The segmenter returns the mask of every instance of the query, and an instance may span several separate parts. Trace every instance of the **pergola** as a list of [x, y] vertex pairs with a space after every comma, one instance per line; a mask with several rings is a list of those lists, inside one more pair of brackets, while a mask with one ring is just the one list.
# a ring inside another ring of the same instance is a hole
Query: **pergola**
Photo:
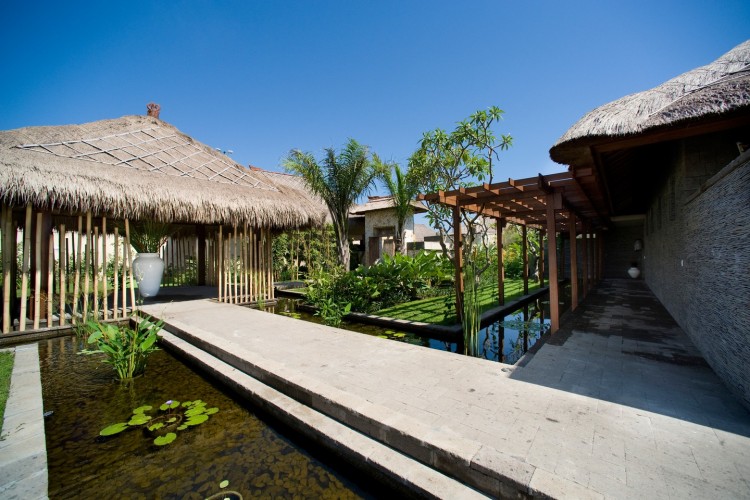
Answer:
[[[600, 279], [602, 271], [603, 250], [601, 232], [606, 227], [608, 216], [600, 182], [594, 170], [580, 172], [565, 172], [507, 181], [428, 194], [419, 194], [418, 200], [450, 206], [453, 211], [453, 230], [456, 288], [456, 309], [461, 312], [463, 291], [463, 237], [461, 231], [461, 211], [469, 211], [497, 221], [498, 272], [499, 301], [502, 305], [504, 298], [504, 278], [502, 258], [502, 230], [508, 221], [521, 225], [523, 230], [524, 286], [528, 291], [528, 259], [526, 249], [527, 228], [530, 227], [548, 235], [548, 249], [557, 249], [557, 233], [569, 232], [570, 240], [570, 265], [572, 310], [578, 306], [579, 299], [577, 235], [582, 235], [581, 249], [582, 297], [586, 295], [594, 282]], [[556, 251], [548, 251], [551, 329], [553, 333], [559, 329], [559, 288], [560, 262]]]

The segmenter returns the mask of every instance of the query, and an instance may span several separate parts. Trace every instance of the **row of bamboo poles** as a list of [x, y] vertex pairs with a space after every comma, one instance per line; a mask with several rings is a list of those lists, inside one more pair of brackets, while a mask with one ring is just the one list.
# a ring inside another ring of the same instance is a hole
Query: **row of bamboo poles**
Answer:
[[[128, 220], [124, 221], [125, 234], [121, 236], [118, 226], [113, 228], [113, 284], [111, 305], [107, 275], [108, 251], [107, 237], [108, 233], [107, 218], [103, 217], [94, 224], [91, 212], [77, 216], [77, 227], [69, 228], [63, 223], [45, 233], [43, 219], [46, 212], [34, 211], [31, 205], [25, 206], [22, 230], [21, 284], [20, 288], [18, 324], [14, 326], [11, 312], [12, 294], [17, 294], [15, 274], [13, 270], [18, 235], [11, 207], [3, 205], [1, 217], [3, 273], [3, 309], [2, 332], [9, 333], [15, 326], [18, 331], [53, 327], [79, 323], [93, 317], [106, 320], [126, 318], [135, 303], [135, 295]], [[46, 247], [47, 257], [46, 276], [42, 275], [42, 251]], [[32, 250], [34, 254], [34, 276], [31, 276]]]
[[215, 244], [208, 247], [209, 262], [217, 262], [216, 268], [209, 268], [209, 276], [212, 272], [218, 281], [218, 301], [238, 304], [251, 303], [260, 303], [274, 300], [271, 235], [268, 228], [257, 229], [246, 226], [240, 230], [235, 226], [226, 232], [220, 225]]

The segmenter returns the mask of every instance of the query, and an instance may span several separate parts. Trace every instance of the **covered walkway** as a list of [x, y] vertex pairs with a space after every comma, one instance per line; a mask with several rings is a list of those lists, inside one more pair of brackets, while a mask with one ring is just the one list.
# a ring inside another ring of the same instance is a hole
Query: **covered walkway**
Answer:
[[[646, 288], [627, 282], [606, 282], [563, 324], [563, 328], [523, 366], [513, 367], [304, 322], [241, 307], [204, 300], [146, 306], [145, 311], [167, 321], [167, 329], [233, 367], [224, 370], [224, 377], [248, 374], [325, 418], [334, 420], [441, 473], [493, 496], [521, 493], [573, 498], [723, 498], [750, 497], [750, 417], [701, 359], [696, 350]], [[369, 447], [358, 454], [367, 460]]]

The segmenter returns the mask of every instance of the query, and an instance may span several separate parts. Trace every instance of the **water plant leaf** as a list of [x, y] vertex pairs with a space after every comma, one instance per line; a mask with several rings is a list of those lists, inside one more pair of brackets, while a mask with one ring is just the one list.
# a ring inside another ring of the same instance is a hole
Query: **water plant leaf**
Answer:
[[209, 415], [202, 414], [198, 415], [192, 416], [185, 421], [185, 424], [189, 426], [193, 426], [198, 425], [203, 423], [209, 419]]
[[222, 489], [226, 488], [229, 485], [229, 481], [228, 480], [224, 480], [220, 482], [219, 487]]
[[176, 401], [172, 401], [172, 402], [169, 406], [170, 409], [174, 409], [180, 406], [180, 402], [175, 400]]
[[153, 407], [149, 405], [143, 405], [133, 410], [133, 414], [142, 414], [149, 410], [153, 409]]
[[100, 436], [108, 436], [116, 434], [121, 432], [128, 428], [128, 423], [120, 422], [106, 427], [99, 432]]
[[163, 446], [172, 442], [176, 439], [177, 435], [175, 433], [169, 432], [171, 433], [168, 433], [163, 436], [159, 436], [154, 439], [154, 444], [158, 446]]
[[148, 426], [148, 430], [152, 432], [161, 428], [165, 425], [164, 424], [163, 422], [158, 422], [150, 426]]
[[188, 425], [184, 424], [178, 426], [176, 430], [180, 431], [184, 430], [188, 428]]
[[147, 415], [141, 414], [134, 414], [128, 424], [128, 425], [133, 426], [141, 425], [145, 424], [151, 420], [151, 419], [152, 418]]
[[167, 423], [172, 423], [176, 421], [178, 419], [175, 417], [173, 417], [169, 419], [168, 418]]
[[184, 401], [182, 404], [183, 407], [189, 407], [193, 405], [195, 403], [192, 401]]
[[207, 415], [212, 415], [218, 412], [220, 410], [216, 407], [212, 407], [212, 408], [207, 409], [204, 414]]

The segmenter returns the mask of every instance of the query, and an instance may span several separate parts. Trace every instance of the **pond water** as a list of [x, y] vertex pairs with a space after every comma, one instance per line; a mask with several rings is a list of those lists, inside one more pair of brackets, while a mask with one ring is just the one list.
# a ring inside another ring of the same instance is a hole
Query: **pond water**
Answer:
[[[374, 496], [362, 486], [363, 482], [332, 469], [263, 421], [249, 408], [236, 403], [228, 393], [215, 386], [165, 351], [158, 351], [150, 357], [145, 375], [136, 379], [128, 388], [114, 381], [112, 366], [102, 363], [102, 355], [79, 355], [84, 343], [73, 336], [40, 342], [39, 347], [45, 412], [54, 412], [45, 418], [50, 498], [172, 498], [201, 499], [222, 491], [233, 490], [245, 497], [290, 498], [365, 498]], [[199, 399], [220, 410], [202, 424], [177, 433], [175, 441], [165, 446], [155, 446], [140, 428], [105, 438], [99, 437], [99, 431], [110, 424], [127, 421], [135, 408], [144, 405], [158, 406], [170, 399], [184, 401]], [[225, 490], [219, 488], [222, 481], [230, 482]]]
[[[478, 343], [479, 349], [478, 357], [509, 364], [515, 364], [536, 342], [549, 327], [549, 301], [537, 300], [479, 331]], [[341, 326], [343, 329], [426, 347], [457, 353], [463, 353], [463, 342], [460, 338], [445, 340], [373, 325], [344, 321]], [[277, 305], [266, 307], [266, 311], [316, 323], [323, 323], [322, 319], [312, 313], [298, 309], [300, 299], [279, 298]]]

